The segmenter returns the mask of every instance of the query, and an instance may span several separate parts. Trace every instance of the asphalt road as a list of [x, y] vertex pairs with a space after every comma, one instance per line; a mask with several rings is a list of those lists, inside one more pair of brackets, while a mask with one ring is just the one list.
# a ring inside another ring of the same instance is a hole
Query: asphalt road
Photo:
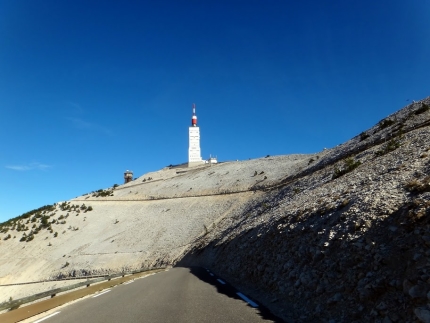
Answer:
[[283, 322], [271, 314], [262, 306], [248, 298], [221, 279], [203, 268], [194, 267], [192, 268], [175, 268], [136, 280], [101, 292], [62, 308], [46, 317], [38, 318], [37, 322], [75, 323], [80, 322], [96, 323], [121, 322], [225, 322]]

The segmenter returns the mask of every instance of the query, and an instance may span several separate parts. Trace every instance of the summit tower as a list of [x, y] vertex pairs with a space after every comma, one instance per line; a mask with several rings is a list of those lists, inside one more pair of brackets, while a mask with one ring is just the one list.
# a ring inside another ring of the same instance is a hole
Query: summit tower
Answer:
[[191, 125], [189, 128], [189, 140], [188, 161], [188, 165], [189, 167], [204, 163], [204, 162], [201, 157], [200, 142], [200, 133], [199, 128], [197, 125], [197, 120], [195, 104], [193, 104], [192, 110], [192, 114]]

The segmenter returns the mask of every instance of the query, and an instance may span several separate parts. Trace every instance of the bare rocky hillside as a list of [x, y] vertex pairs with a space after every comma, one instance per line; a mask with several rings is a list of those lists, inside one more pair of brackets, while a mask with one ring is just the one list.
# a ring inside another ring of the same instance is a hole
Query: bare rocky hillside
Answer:
[[311, 155], [268, 156], [260, 159], [229, 162], [195, 168], [169, 167], [143, 176], [130, 183], [94, 192], [71, 200], [30, 212], [0, 225], [0, 302], [30, 294], [53, 285], [66, 283], [51, 281], [43, 284], [15, 285], [17, 283], [94, 275], [164, 265], [204, 265], [265, 303], [288, 322], [430, 322], [430, 160], [430, 97], [404, 108], [342, 145]]
[[311, 158], [307, 167], [292, 175], [287, 176], [274, 188], [269, 188], [241, 212], [232, 214], [191, 248], [182, 263], [198, 263], [211, 268], [231, 281], [246, 288], [256, 297], [264, 298], [267, 304], [290, 322], [430, 322], [430, 131], [430, 100], [426, 99], [405, 108], [383, 120], [372, 128], [347, 142], [331, 150], [319, 159]]

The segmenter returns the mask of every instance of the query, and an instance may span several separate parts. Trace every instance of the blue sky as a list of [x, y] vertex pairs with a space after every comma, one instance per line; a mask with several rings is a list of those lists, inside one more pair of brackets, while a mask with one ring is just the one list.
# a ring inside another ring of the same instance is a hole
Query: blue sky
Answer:
[[187, 160], [188, 136], [192, 103], [196, 104], [201, 136], [201, 148], [204, 159], [216, 154], [221, 161], [285, 154], [317, 152], [344, 142], [410, 102], [429, 96], [430, 54], [430, 2], [425, 0], [357, 1], [332, 0], [276, 1], [231, 0], [185, 1], [54, 1], [6, 0], [0, 2], [0, 168], [0, 222], [33, 209], [121, 183], [124, 170], [131, 169], [136, 176]]

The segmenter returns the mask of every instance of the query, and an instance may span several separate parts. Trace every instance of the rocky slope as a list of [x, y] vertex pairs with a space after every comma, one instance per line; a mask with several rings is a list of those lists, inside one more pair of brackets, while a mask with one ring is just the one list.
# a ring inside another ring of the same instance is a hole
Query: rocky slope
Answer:
[[277, 187], [268, 190], [242, 212], [233, 215], [219, 224], [216, 230], [209, 233], [190, 249], [182, 263], [198, 263], [211, 268], [238, 285], [244, 285], [256, 297], [265, 298], [266, 302], [287, 320], [294, 322], [430, 322], [430, 148], [429, 109], [430, 100], [426, 99], [397, 112], [367, 131], [331, 151], [296, 174], [285, 178]]
[[171, 167], [147, 174], [130, 183], [86, 194], [75, 199], [29, 212], [0, 226], [0, 302], [45, 290], [48, 283], [19, 285], [18, 283], [87, 276], [126, 271], [174, 263], [199, 236], [203, 235], [219, 221], [235, 210], [239, 211], [254, 197], [263, 193], [253, 191], [257, 185], [274, 185], [278, 179], [288, 173], [292, 174], [307, 165], [308, 155], [292, 155], [263, 158], [241, 162], [226, 162], [211, 167], [205, 166], [194, 168]]
[[289, 322], [430, 322], [430, 210], [430, 141], [430, 97], [404, 108], [344, 144], [317, 154], [280, 156], [194, 168], [171, 167], [145, 175], [131, 183], [85, 195], [42, 210], [38, 210], [1, 225], [0, 258], [0, 301], [24, 295], [38, 289], [37, 284], [23, 286], [1, 286], [26, 281], [73, 276], [80, 276], [162, 265], [202, 265], [210, 268], [263, 302]]

